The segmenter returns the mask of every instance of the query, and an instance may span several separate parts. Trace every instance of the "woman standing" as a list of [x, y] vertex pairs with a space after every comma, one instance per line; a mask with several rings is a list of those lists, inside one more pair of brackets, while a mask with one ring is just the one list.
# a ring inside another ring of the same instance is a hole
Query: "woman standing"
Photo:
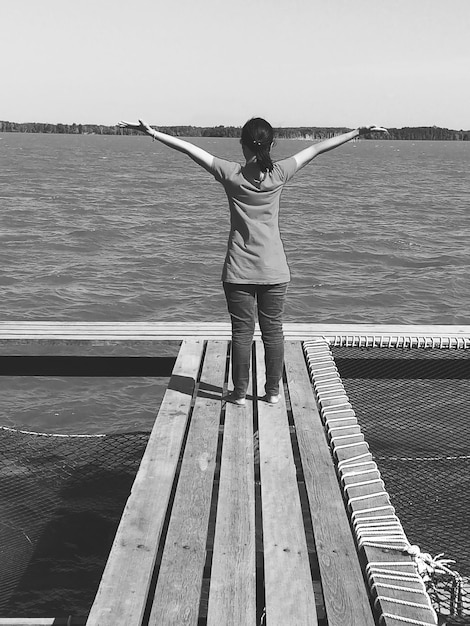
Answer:
[[229, 400], [240, 405], [244, 405], [249, 381], [250, 359], [257, 307], [258, 318], [265, 350], [266, 383], [264, 399], [270, 403], [278, 403], [284, 356], [284, 340], [282, 326], [283, 310], [290, 273], [280, 235], [278, 222], [280, 198], [284, 186], [299, 170], [316, 157], [357, 137], [374, 131], [387, 132], [384, 128], [374, 126], [362, 127], [309, 146], [293, 156], [274, 163], [270, 153], [274, 138], [273, 127], [263, 118], [253, 118], [244, 125], [241, 136], [241, 143], [245, 164], [243, 165], [218, 158], [191, 143], [155, 130], [140, 120], [138, 125], [120, 121], [119, 126], [143, 132], [171, 148], [186, 154], [215, 177], [224, 187], [229, 203], [231, 227], [222, 275], [223, 285], [232, 324], [232, 376], [234, 388]]

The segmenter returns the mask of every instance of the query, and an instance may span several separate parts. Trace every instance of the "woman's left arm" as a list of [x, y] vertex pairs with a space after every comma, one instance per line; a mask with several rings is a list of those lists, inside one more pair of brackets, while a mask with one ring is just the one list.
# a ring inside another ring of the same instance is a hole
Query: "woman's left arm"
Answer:
[[139, 124], [134, 124], [123, 121], [118, 123], [118, 127], [131, 129], [142, 132], [147, 135], [169, 147], [187, 155], [206, 170], [210, 170], [214, 161], [214, 156], [205, 150], [191, 143], [176, 137], [163, 133], [152, 128], [145, 122], [139, 120]]
[[294, 155], [294, 157], [297, 163], [297, 169], [299, 169], [321, 154], [338, 147], [351, 140], [363, 135], [375, 132], [388, 133], [387, 129], [372, 125], [374, 126], [361, 127], [349, 132], [338, 135], [312, 145]]

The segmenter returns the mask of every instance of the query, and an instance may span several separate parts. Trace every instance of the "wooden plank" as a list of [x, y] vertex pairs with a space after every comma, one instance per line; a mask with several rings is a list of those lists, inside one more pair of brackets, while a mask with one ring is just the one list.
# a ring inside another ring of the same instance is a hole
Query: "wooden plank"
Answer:
[[[291, 624], [310, 626], [317, 624], [316, 608], [305, 533], [285, 402], [281, 388], [281, 401], [275, 405], [269, 405], [264, 402], [258, 402], [259, 437], [265, 580], [266, 614], [267, 623], [271, 626]], [[265, 380], [264, 359], [264, 351], [261, 342], [256, 342], [256, 358], [258, 390], [263, 389]]]
[[186, 427], [194, 386], [199, 369], [203, 348], [203, 341], [183, 342], [166, 392], [130, 495], [123, 514], [99, 588], [87, 622], [87, 626], [114, 626], [119, 623], [127, 626], [140, 625], [147, 601], [147, 595], [155, 562], [156, 555]]
[[0, 618], [0, 626], [81, 626], [86, 623], [84, 619], [75, 617], [63, 617], [61, 618]]
[[[115, 322], [3, 321], [0, 325], [0, 343], [16, 341], [83, 341], [87, 342], [114, 341], [140, 342], [162, 340], [176, 340], [184, 338], [207, 338], [228, 340], [231, 336], [230, 322]], [[326, 324], [292, 323], [288, 322], [283, 325], [286, 339], [308, 340], [313, 337], [325, 337], [331, 340], [339, 337], [349, 342], [360, 337], [364, 340], [383, 337], [389, 337], [395, 341], [405, 337], [423, 337], [441, 339], [452, 338], [470, 341], [470, 325], [391, 325], [369, 324]], [[256, 324], [255, 337], [260, 338], [259, 328]]]
[[[230, 328], [230, 323], [225, 321], [219, 322], [212, 321], [204, 322], [115, 322], [53, 321], [15, 321], [0, 321], [0, 331], [8, 331], [22, 330], [27, 332], [32, 329], [48, 331], [53, 330], [61, 332], [70, 332], [75, 330], [81, 332], [88, 330], [98, 332], [102, 331], [106, 332], [114, 330], [118, 332], [125, 331], [133, 331], [157, 332], [161, 330], [172, 330], [178, 332], [181, 328], [197, 329], [203, 329], [207, 328], [220, 329]], [[366, 331], [372, 334], [376, 331], [382, 331], [393, 334], [402, 333], [409, 334], [411, 330], [420, 333], [450, 334], [457, 333], [470, 335], [470, 325], [396, 324], [371, 324], [367, 323], [343, 324], [317, 324], [313, 323], [285, 322], [283, 327], [288, 329], [294, 327], [307, 331], [311, 330], [315, 332], [325, 329], [340, 334], [353, 334]]]
[[325, 602], [325, 607], [329, 626], [374, 626], [375, 622], [372, 613], [368, 594], [364, 581], [336, 473], [322, 423], [317, 408], [300, 343], [286, 342], [285, 353], [287, 380], [311, 514]]
[[244, 407], [229, 403], [226, 406], [217, 513], [207, 621], [208, 626], [255, 626], [256, 618], [256, 574], [254, 464], [253, 435], [253, 407], [252, 386], [250, 382], [246, 403]]
[[226, 368], [227, 342], [208, 342], [197, 398], [191, 421], [164, 549], [149, 621], [149, 626], [179, 626], [197, 624], [203, 574], [206, 557], [206, 544], [218, 440], [222, 394]]

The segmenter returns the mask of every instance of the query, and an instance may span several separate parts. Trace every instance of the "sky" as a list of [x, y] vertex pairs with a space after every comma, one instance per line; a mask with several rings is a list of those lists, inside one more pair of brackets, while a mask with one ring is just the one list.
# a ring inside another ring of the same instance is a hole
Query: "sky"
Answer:
[[0, 120], [23, 122], [116, 124], [119, 120], [135, 121], [139, 118], [156, 125], [241, 126], [249, 117], [263, 116], [275, 126], [356, 126], [374, 124], [392, 127], [435, 125], [455, 129], [470, 129], [470, 0], [2, 0], [0, 10]]

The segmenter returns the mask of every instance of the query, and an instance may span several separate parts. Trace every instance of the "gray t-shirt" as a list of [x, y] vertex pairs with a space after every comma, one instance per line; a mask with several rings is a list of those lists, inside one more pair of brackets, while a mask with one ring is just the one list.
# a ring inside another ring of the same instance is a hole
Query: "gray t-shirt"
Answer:
[[243, 176], [242, 168], [240, 164], [215, 157], [211, 172], [217, 181], [223, 185], [227, 195], [230, 209], [231, 227], [225, 261], [222, 274], [222, 280], [229, 283], [250, 284], [276, 284], [290, 281], [290, 274], [279, 230], [279, 207], [280, 197], [284, 186], [297, 170], [297, 164], [293, 157], [276, 162], [272, 172], [267, 172], [264, 180], [258, 184], [250, 181]]

